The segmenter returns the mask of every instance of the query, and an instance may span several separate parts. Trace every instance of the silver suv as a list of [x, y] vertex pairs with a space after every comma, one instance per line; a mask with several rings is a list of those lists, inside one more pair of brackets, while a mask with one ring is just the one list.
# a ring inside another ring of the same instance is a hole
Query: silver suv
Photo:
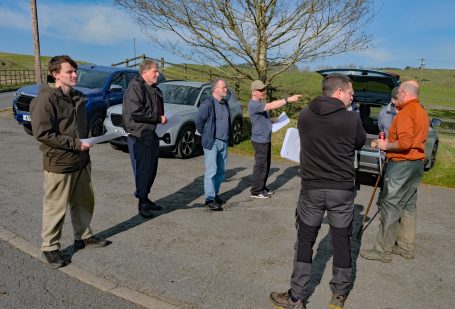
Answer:
[[[163, 94], [165, 113], [178, 114], [180, 121], [172, 127], [161, 137], [160, 144], [160, 150], [173, 152], [177, 157], [185, 159], [193, 156], [198, 144], [195, 134], [196, 126], [196, 120], [199, 104], [212, 95], [210, 83], [187, 81], [167, 81], [158, 85]], [[230, 107], [232, 136], [234, 144], [238, 144], [241, 140], [243, 123], [242, 106], [233, 93], [232, 89], [229, 89], [227, 99]], [[106, 133], [118, 131], [123, 131], [122, 118], [122, 105], [117, 105], [108, 109], [104, 123]], [[126, 137], [121, 137], [110, 141], [111, 145], [116, 149], [127, 149]]]

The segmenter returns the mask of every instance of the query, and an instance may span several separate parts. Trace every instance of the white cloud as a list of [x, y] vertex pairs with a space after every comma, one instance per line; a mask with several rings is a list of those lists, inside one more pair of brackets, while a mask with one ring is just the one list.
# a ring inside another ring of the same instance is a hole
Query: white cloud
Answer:
[[127, 14], [114, 7], [103, 6], [94, 4], [74, 5], [60, 3], [52, 6], [44, 5], [40, 5], [41, 31], [49, 36], [60, 37], [67, 37], [80, 42], [89, 43], [99, 45], [113, 45], [119, 42], [136, 37], [144, 37], [139, 28], [132, 22]]
[[0, 6], [0, 27], [2, 27], [2, 31], [5, 31], [5, 28], [12, 28], [24, 30], [30, 30], [31, 32], [32, 26], [30, 9], [26, 10], [26, 6], [25, 8], [21, 6], [18, 10], [13, 10], [8, 7], [4, 6]]
[[[145, 38], [138, 25], [134, 24], [129, 15], [116, 6], [98, 5], [96, 3], [70, 4], [66, 4], [63, 2], [54, 2], [38, 2], [38, 13], [40, 36], [44, 35], [52, 37], [66, 38], [73, 41], [98, 45], [113, 46], [117, 43], [135, 38]], [[0, 25], [3, 29], [8, 28], [31, 31], [31, 25], [30, 8], [27, 1], [18, 1], [14, 7], [0, 5]]]

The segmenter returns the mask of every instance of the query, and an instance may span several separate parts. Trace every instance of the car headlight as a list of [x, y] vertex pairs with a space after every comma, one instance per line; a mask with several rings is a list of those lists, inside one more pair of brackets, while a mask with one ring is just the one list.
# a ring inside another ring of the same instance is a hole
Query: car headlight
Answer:
[[14, 96], [13, 100], [16, 101], [21, 94], [19, 91], [16, 91], [14, 95]]

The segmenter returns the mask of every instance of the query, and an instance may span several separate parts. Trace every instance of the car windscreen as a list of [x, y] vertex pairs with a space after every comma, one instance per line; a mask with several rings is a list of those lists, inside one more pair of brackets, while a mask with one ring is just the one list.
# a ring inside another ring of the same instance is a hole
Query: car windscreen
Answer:
[[108, 72], [89, 70], [79, 68], [77, 72], [77, 86], [80, 87], [88, 88], [92, 89], [101, 88], [104, 86], [110, 74]]
[[195, 104], [197, 98], [200, 91], [199, 87], [186, 86], [182, 85], [168, 84], [164, 83], [157, 86], [162, 90], [164, 103], [182, 105], [189, 105], [191, 106]]

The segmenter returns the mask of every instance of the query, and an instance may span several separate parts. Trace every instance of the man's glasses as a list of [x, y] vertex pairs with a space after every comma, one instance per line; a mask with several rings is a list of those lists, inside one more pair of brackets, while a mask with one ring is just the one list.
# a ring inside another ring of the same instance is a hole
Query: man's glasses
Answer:
[[256, 91], [263, 92], [265, 91], [265, 87], [264, 89], [256, 89]]

